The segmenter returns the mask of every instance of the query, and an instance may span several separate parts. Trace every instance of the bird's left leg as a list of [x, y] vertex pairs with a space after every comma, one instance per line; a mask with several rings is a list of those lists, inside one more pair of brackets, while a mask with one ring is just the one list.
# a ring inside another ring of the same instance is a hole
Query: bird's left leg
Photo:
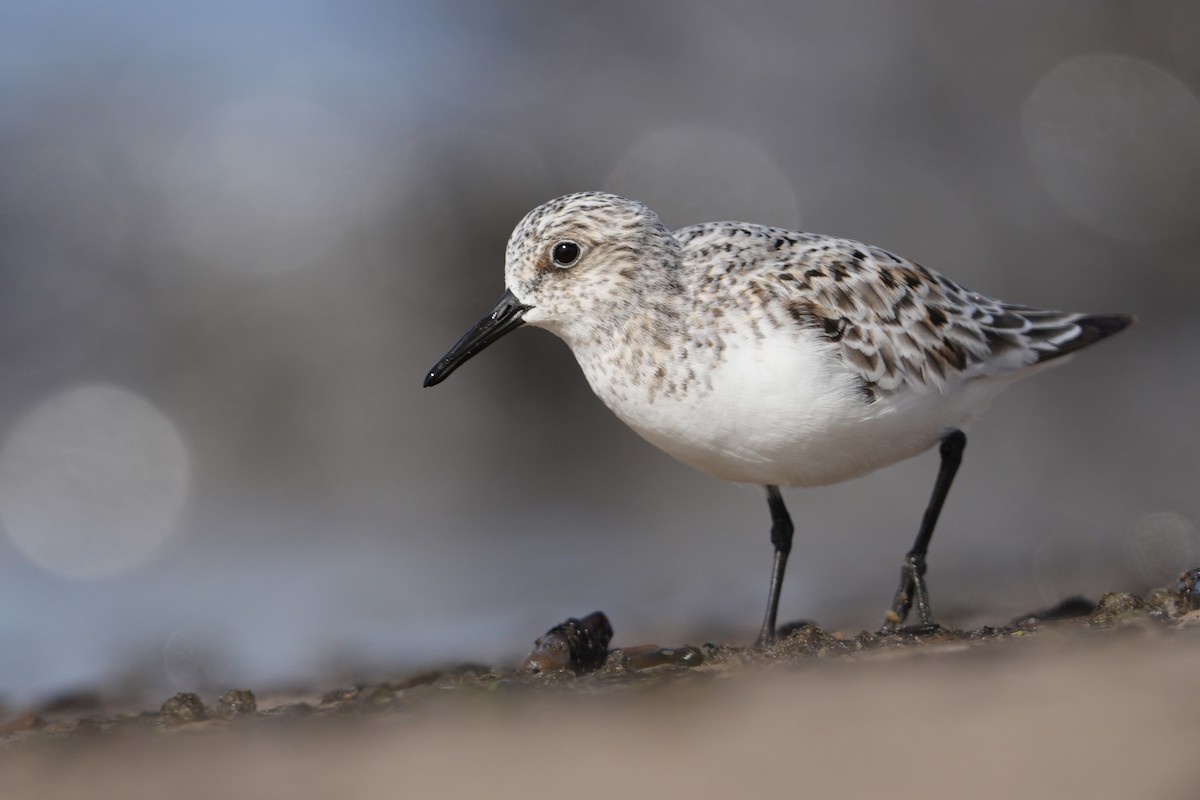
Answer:
[[908, 627], [914, 632], [930, 632], [938, 627], [933, 619], [925, 579], [927, 550], [941, 510], [961, 461], [966, 442], [965, 434], [961, 430], [951, 429], [942, 438], [940, 448], [941, 463], [933, 491], [912, 549], [908, 552], [902, 565], [900, 583], [882, 629], [885, 632], [895, 632], [902, 626], [911, 608], [915, 603], [920, 625]]

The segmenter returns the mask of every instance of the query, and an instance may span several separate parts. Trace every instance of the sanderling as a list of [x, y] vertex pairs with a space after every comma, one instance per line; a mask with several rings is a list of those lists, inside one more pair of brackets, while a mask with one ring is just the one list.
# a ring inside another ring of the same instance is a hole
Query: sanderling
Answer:
[[897, 630], [915, 603], [922, 630], [935, 628], [924, 577], [928, 545], [966, 444], [963, 427], [1004, 387], [1130, 325], [1134, 317], [1121, 314], [1091, 315], [1044, 310], [1001, 302], [968, 290], [929, 269], [880, 248], [845, 239], [736, 222], [706, 223], [670, 232], [646, 205], [610, 194], [588, 192], [563, 196], [534, 209], [516, 227], [506, 248], [506, 293], [428, 373], [423, 384], [433, 386], [486, 346], [525, 323], [550, 330], [569, 344], [595, 394], [621, 419], [644, 438], [685, 463], [723, 479], [765, 485], [772, 522], [773, 563], [767, 610], [758, 642], [773, 642], [779, 597], [794, 528], [778, 487], [825, 485], [853, 478], [940, 445], [940, 470], [913, 547], [906, 555], [884, 630]]

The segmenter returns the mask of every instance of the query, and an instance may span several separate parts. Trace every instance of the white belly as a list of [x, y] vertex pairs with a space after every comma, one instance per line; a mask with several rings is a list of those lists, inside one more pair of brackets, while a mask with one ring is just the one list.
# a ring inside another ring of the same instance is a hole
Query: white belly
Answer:
[[707, 384], [669, 395], [612, 390], [613, 375], [582, 357], [580, 362], [595, 392], [619, 417], [643, 437], [684, 463], [725, 480], [786, 486], [813, 486], [840, 482], [916, 455], [936, 444], [947, 428], [961, 426], [985, 409], [990, 399], [1015, 377], [980, 378], [924, 394], [907, 391], [868, 403], [860, 387], [828, 349], [828, 343], [816, 336], [768, 337], [761, 341], [746, 339], [731, 342], [711, 367]]

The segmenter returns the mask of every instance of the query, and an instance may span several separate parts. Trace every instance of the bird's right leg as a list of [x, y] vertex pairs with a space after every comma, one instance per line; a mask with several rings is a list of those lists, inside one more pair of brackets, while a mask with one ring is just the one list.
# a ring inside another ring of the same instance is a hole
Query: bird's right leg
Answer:
[[756, 647], [767, 647], [776, 641], [776, 624], [779, 601], [786, 565], [791, 549], [794, 531], [794, 527], [778, 486], [774, 485], [766, 485], [767, 498], [772, 517], [771, 541], [774, 547], [774, 555], [767, 610], [763, 624], [756, 642]]

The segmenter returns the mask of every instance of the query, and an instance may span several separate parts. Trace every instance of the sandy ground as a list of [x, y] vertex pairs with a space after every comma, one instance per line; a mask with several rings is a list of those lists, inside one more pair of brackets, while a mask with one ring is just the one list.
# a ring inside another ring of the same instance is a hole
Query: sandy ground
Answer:
[[428, 797], [694, 798], [751, 796], [933, 798], [1194, 798], [1200, 795], [1200, 701], [1196, 665], [1200, 663], [1200, 620], [1163, 623], [1140, 613], [1131, 622], [1104, 629], [1079, 619], [1025, 633], [970, 639], [943, 637], [835, 654], [805, 644], [763, 658], [725, 651], [701, 666], [531, 682], [480, 668], [432, 673], [357, 691], [260, 697], [257, 715], [169, 727], [154, 714], [126, 718], [124, 726], [76, 719], [73, 727], [50, 716], [41, 728], [8, 733], [0, 750], [0, 798], [323, 798]]

